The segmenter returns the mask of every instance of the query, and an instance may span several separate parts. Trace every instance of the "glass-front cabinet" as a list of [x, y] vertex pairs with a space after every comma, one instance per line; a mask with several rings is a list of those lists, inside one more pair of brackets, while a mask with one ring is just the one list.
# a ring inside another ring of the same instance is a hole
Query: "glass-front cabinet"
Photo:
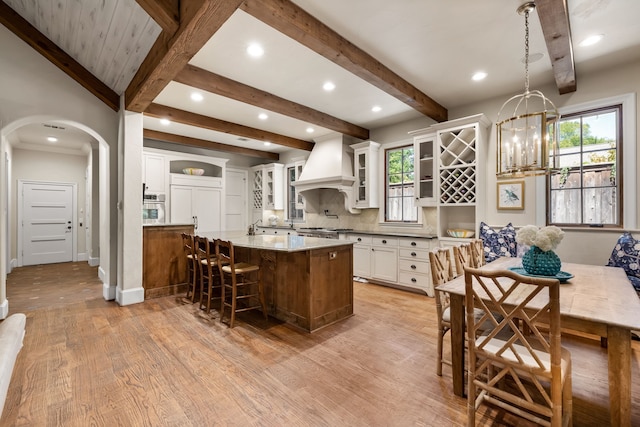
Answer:
[[380, 178], [378, 173], [379, 163], [378, 159], [380, 147], [380, 144], [373, 141], [366, 141], [361, 143], [350, 145], [354, 150], [354, 173], [356, 180], [354, 184], [354, 189], [356, 200], [356, 208], [379, 208], [378, 197], [378, 181]]
[[416, 199], [418, 206], [437, 206], [438, 188], [436, 170], [437, 172], [437, 145], [435, 132], [431, 132], [424, 134], [414, 134], [415, 171]]

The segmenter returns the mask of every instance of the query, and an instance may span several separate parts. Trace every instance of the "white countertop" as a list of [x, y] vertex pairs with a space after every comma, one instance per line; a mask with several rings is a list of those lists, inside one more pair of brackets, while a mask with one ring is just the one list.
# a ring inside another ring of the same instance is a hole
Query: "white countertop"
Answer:
[[238, 231], [236, 232], [213, 232], [198, 234], [212, 240], [216, 238], [231, 241], [234, 246], [256, 249], [260, 249], [289, 252], [302, 251], [350, 245], [354, 243], [346, 240], [307, 237], [291, 235], [267, 235], [261, 234], [253, 236], [249, 236], [244, 232]]

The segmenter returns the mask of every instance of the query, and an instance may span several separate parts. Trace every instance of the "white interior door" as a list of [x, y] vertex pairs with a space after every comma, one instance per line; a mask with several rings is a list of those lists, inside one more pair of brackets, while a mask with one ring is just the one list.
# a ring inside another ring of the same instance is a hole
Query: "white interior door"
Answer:
[[30, 183], [24, 182], [22, 186], [22, 207], [21, 211], [22, 239], [22, 265], [29, 265], [68, 262], [73, 261], [73, 243], [74, 235], [73, 212], [74, 184], [36, 183]]
[[246, 171], [236, 170], [231, 170], [227, 168], [225, 181], [226, 189], [226, 210], [225, 214], [226, 218], [226, 230], [231, 231], [239, 231], [247, 229], [247, 175]]

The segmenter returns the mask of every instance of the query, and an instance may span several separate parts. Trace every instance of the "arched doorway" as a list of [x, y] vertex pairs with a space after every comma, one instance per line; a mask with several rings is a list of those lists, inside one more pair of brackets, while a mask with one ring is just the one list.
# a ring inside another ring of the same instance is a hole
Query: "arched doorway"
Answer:
[[8, 302], [6, 298], [6, 280], [10, 259], [9, 241], [16, 231], [11, 229], [10, 218], [11, 186], [10, 179], [11, 175], [10, 136], [20, 128], [39, 123], [46, 123], [69, 127], [84, 132], [93, 138], [98, 144], [98, 155], [97, 162], [93, 158], [92, 168], [98, 167], [98, 180], [97, 191], [99, 219], [97, 224], [92, 224], [91, 229], [98, 232], [99, 262], [99, 276], [103, 283], [103, 298], [108, 299], [114, 299], [115, 291], [110, 285], [110, 198], [110, 169], [109, 165], [110, 153], [110, 148], [105, 139], [98, 133], [84, 124], [61, 117], [40, 115], [23, 118], [10, 123], [0, 130], [0, 153], [2, 157], [0, 164], [0, 217], [0, 249], [0, 318], [5, 318], [8, 314]]

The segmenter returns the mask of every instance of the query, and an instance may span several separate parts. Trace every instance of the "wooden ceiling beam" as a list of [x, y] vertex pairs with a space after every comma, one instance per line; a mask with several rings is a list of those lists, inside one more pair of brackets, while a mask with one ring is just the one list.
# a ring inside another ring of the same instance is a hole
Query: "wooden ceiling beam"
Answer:
[[568, 9], [566, 0], [535, 0], [536, 8], [546, 43], [553, 70], [556, 83], [560, 94], [575, 92], [577, 89], [575, 66], [572, 43]]
[[377, 60], [341, 36], [324, 24], [289, 0], [245, 0], [240, 7], [245, 12], [335, 63], [366, 81], [410, 106], [425, 115], [439, 122], [446, 121], [449, 115], [445, 108], [392, 71]]
[[3, 1], [0, 1], [0, 24], [2, 24], [30, 46], [87, 90], [115, 111], [119, 111], [120, 105], [120, 96], [101, 81], [29, 23]]
[[157, 96], [188, 62], [204, 45], [237, 9], [243, 0], [180, 0], [180, 24], [175, 34], [171, 34], [166, 31], [162, 32], [125, 91], [125, 106], [127, 110], [138, 112], [144, 112]]
[[241, 147], [221, 143], [195, 138], [147, 129], [144, 129], [143, 134], [144, 138], [183, 145], [191, 146], [243, 155], [254, 157], [263, 158], [275, 161], [279, 161], [279, 154], [275, 153]]
[[330, 129], [340, 133], [364, 140], [369, 139], [369, 130], [305, 106], [279, 97], [275, 95], [194, 66], [188, 64], [174, 79], [177, 82], [209, 92], [213, 93], [290, 117]]
[[180, 0], [135, 0], [159, 26], [165, 31], [170, 34], [174, 34], [178, 29], [180, 21]]
[[152, 103], [143, 114], [157, 118], [166, 118], [172, 121], [184, 124], [253, 139], [261, 141], [265, 141], [284, 146], [308, 151], [312, 150], [314, 143], [266, 131], [237, 124], [190, 112], [158, 104]]

